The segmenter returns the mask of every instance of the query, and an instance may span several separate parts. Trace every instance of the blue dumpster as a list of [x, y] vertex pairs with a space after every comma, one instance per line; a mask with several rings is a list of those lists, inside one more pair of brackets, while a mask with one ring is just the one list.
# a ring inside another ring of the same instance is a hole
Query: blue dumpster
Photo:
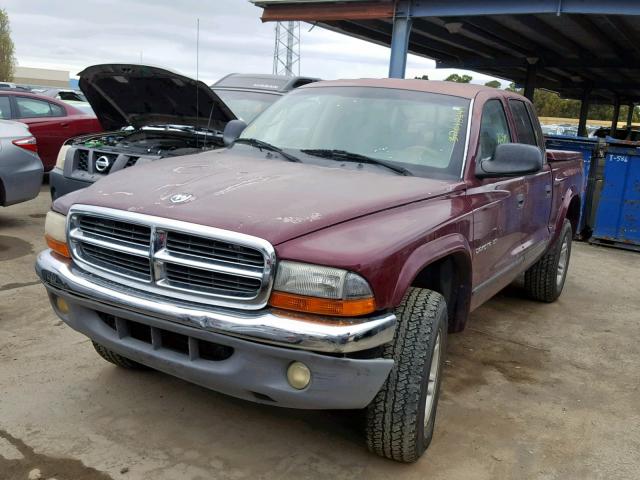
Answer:
[[605, 160], [603, 176], [604, 180], [596, 215], [595, 226], [591, 242], [599, 244], [614, 246], [640, 251], [640, 146], [636, 146], [630, 143], [608, 138], [609, 143]]
[[596, 174], [597, 170], [596, 165], [598, 161], [604, 157], [605, 143], [596, 138], [579, 137], [558, 135], [548, 135], [545, 137], [546, 143], [546, 148], [552, 150], [574, 151], [582, 153], [584, 168], [583, 174], [584, 182], [579, 223], [577, 233], [580, 238], [588, 238], [593, 228], [594, 220], [593, 210], [594, 198], [594, 194], [596, 190]]

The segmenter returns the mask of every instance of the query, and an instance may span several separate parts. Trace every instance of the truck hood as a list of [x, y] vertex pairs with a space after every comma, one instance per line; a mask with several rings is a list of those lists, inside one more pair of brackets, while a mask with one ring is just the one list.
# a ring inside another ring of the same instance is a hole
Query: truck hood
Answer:
[[115, 173], [104, 178], [90, 187], [62, 197], [55, 202], [54, 209], [66, 214], [72, 204], [93, 205], [146, 214], [220, 228], [256, 236], [267, 240], [274, 245], [358, 217], [441, 195], [464, 188], [464, 183], [394, 175], [384, 171], [347, 169], [339, 167], [329, 167], [287, 162], [279, 158], [267, 158], [258, 151], [236, 152], [232, 149], [212, 151], [200, 154], [161, 160]]
[[159, 125], [172, 124], [206, 128], [222, 131], [227, 122], [236, 118], [226, 104], [204, 83], [165, 69], [151, 66], [131, 64], [102, 64], [88, 67], [79, 73], [79, 86], [105, 130], [116, 130], [128, 126], [139, 128], [146, 125]]

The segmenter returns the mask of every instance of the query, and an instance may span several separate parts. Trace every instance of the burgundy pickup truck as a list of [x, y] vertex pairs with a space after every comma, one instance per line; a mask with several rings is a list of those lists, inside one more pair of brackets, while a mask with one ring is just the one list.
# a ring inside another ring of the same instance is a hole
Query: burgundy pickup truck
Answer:
[[429, 445], [433, 434], [448, 333], [463, 331], [470, 313], [523, 273], [526, 290], [533, 299], [552, 302], [562, 293], [579, 212], [583, 182], [580, 154], [545, 151], [542, 133], [531, 103], [521, 96], [496, 89], [453, 83], [387, 79], [320, 82], [305, 86], [282, 98], [247, 126], [237, 119], [228, 123], [224, 138], [230, 148], [138, 166], [113, 174], [89, 188], [57, 199], [46, 219], [47, 250], [38, 256], [37, 269], [59, 318], [91, 339], [101, 357], [124, 368], [150, 367], [236, 397], [276, 406], [315, 409], [366, 409], [366, 440], [371, 451], [398, 461], [415, 462]]

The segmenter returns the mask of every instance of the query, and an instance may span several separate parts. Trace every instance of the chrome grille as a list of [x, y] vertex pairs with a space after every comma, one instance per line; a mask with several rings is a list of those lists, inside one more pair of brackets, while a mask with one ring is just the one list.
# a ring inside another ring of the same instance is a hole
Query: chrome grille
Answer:
[[85, 216], [78, 216], [78, 226], [84, 232], [108, 238], [134, 243], [140, 245], [149, 246], [151, 237], [151, 228], [147, 226], [133, 224], [99, 217]]
[[195, 256], [252, 267], [263, 267], [264, 263], [263, 255], [257, 250], [243, 246], [206, 238], [174, 232], [168, 232], [166, 246], [168, 251]]
[[93, 263], [101, 267], [113, 270], [113, 271], [135, 277], [148, 282], [151, 278], [150, 263], [148, 258], [142, 257], [121, 252], [84, 242], [82, 242], [80, 248], [83, 257], [88, 259]]
[[69, 245], [75, 262], [90, 273], [150, 292], [196, 302], [250, 309], [258, 309], [266, 305], [272, 284], [272, 273], [275, 262], [275, 254], [272, 246], [265, 240], [233, 232], [135, 213], [90, 206], [74, 206], [70, 210], [68, 228]]
[[180, 265], [174, 264], [166, 264], [165, 269], [167, 282], [171, 285], [181, 288], [191, 288], [195, 286], [212, 293], [218, 293], [224, 295], [236, 294], [240, 296], [245, 295], [249, 297], [253, 296], [260, 286], [260, 280], [253, 278], [247, 278]]

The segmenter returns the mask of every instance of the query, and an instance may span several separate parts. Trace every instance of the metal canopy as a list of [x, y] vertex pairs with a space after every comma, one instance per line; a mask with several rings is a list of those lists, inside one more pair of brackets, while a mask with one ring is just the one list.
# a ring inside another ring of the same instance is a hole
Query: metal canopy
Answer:
[[403, 58], [394, 58], [394, 52], [405, 58], [403, 44], [408, 37], [408, 52], [434, 59], [438, 68], [454, 68], [467, 69], [515, 81], [518, 85], [553, 90], [568, 98], [589, 99], [596, 102], [629, 104], [640, 101], [640, 0], [342, 0], [252, 0], [264, 9], [262, 21], [285, 20], [304, 20], [355, 37], [387, 46], [392, 45], [392, 36], [397, 35], [391, 57], [392, 68], [404, 69]]

